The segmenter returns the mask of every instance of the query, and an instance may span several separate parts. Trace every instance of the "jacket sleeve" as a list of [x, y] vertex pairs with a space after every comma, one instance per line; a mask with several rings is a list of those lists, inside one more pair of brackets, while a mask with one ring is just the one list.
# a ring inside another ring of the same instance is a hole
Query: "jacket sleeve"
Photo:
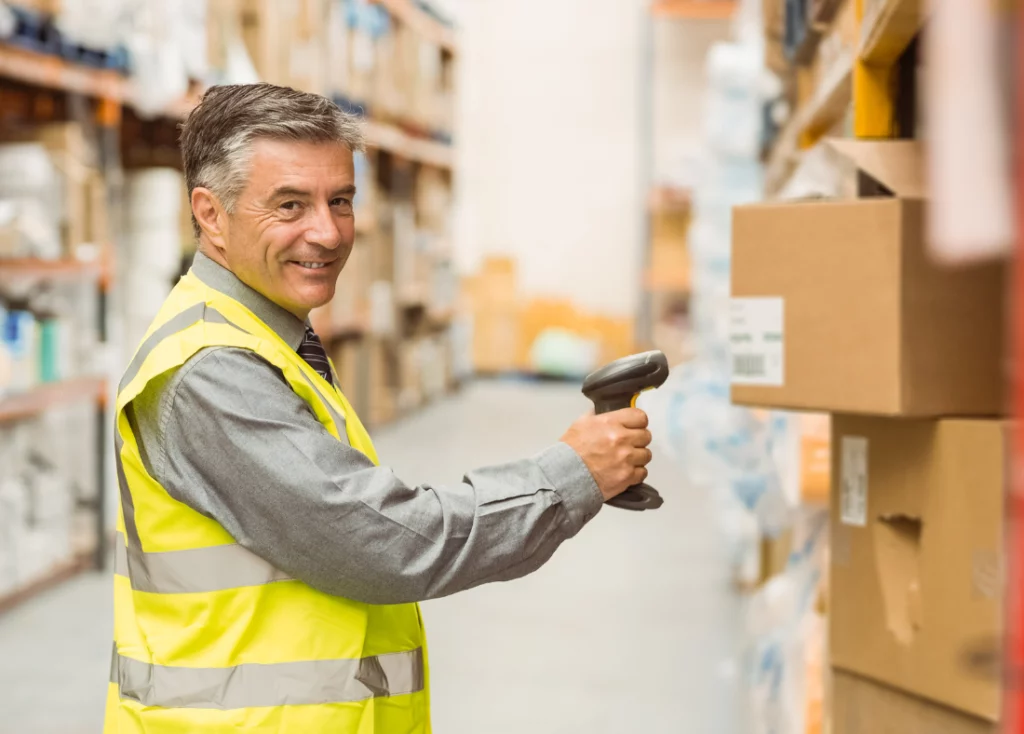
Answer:
[[524, 576], [544, 564], [563, 541], [575, 535], [602, 507], [602, 495], [584, 463], [569, 445], [558, 443], [536, 456], [467, 472], [460, 484], [408, 486], [386, 467], [374, 465], [365, 455], [332, 437], [274, 367], [249, 350], [220, 348], [202, 351], [165, 382], [152, 386], [160, 395], [143, 395], [136, 405], [138, 429], [155, 477], [173, 497], [221, 523], [237, 542], [285, 572], [325, 592], [377, 605], [439, 598], [484, 583]]

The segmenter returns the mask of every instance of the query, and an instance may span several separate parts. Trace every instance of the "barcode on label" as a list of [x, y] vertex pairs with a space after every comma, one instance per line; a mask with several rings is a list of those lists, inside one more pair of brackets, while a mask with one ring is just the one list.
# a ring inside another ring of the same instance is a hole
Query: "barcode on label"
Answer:
[[765, 361], [765, 356], [762, 354], [735, 354], [733, 357], [733, 374], [737, 376], [748, 377], [761, 377], [766, 374]]
[[784, 321], [785, 308], [783, 299], [779, 297], [733, 297], [730, 302], [731, 385], [764, 386], [780, 387], [784, 385], [784, 358], [785, 354]]

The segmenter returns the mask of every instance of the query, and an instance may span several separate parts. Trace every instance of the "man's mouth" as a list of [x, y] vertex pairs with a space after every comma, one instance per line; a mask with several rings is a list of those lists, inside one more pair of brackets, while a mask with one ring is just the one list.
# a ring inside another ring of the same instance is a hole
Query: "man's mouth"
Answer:
[[301, 261], [293, 261], [299, 266], [307, 269], [314, 270], [321, 269], [327, 267], [330, 263], [325, 262]]

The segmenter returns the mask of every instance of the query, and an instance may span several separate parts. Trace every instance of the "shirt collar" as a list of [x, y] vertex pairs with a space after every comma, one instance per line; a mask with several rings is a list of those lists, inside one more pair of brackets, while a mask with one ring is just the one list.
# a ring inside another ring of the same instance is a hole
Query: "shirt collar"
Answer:
[[190, 272], [206, 285], [241, 303], [262, 321], [295, 350], [302, 344], [305, 336], [306, 324], [294, 315], [245, 284], [231, 272], [201, 252], [197, 252]]

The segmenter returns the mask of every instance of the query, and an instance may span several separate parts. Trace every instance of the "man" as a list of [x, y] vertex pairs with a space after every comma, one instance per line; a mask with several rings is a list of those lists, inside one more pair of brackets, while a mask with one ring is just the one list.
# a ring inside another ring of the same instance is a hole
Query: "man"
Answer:
[[577, 533], [610, 498], [646, 477], [650, 438], [645, 414], [635, 408], [577, 420], [557, 444], [535, 457], [470, 472], [456, 486], [406, 485], [379, 463], [368, 434], [338, 388], [336, 375], [307, 319], [310, 310], [329, 301], [353, 243], [353, 152], [362, 146], [359, 122], [319, 96], [261, 84], [213, 87], [183, 125], [181, 143], [199, 250], [193, 267], [170, 294], [122, 379], [117, 400], [116, 447], [121, 506], [115, 584], [115, 645], [107, 710], [107, 732], [429, 732], [425, 634], [416, 602], [528, 574], [548, 560], [561, 542]]

